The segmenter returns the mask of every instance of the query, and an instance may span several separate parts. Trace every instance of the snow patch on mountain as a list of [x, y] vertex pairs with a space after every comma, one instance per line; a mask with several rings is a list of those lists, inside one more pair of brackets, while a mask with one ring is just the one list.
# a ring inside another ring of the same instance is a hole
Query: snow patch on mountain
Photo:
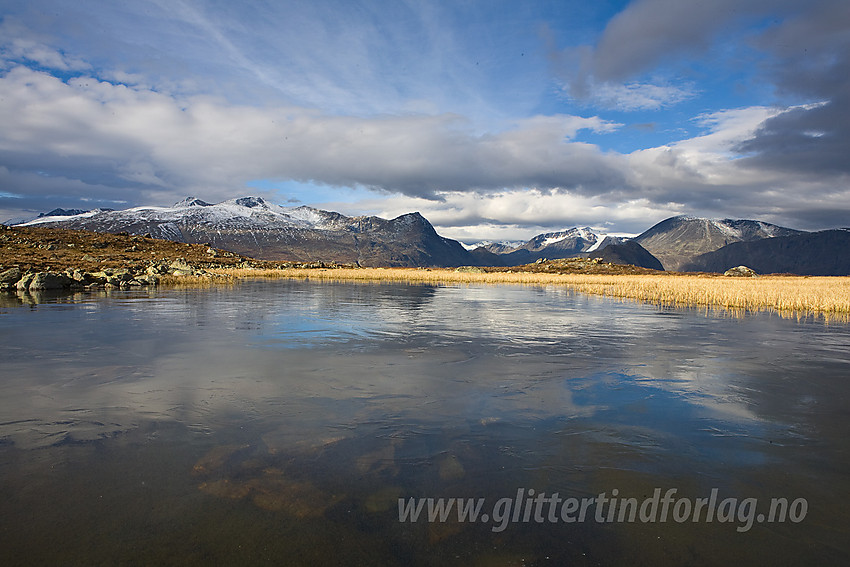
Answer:
[[92, 210], [74, 215], [59, 215], [41, 216], [35, 219], [29, 221], [16, 224], [16, 226], [31, 226], [46, 223], [67, 221], [72, 219], [89, 218], [98, 214], [111, 211], [107, 210], [101, 209], [94, 209]]
[[270, 203], [259, 197], [243, 197], [229, 200], [216, 204], [210, 204], [192, 197], [188, 197], [171, 207], [142, 206], [118, 211], [97, 209], [74, 215], [61, 215], [43, 216], [18, 225], [29, 226], [46, 223], [66, 222], [95, 217], [106, 222], [117, 223], [148, 222], [167, 223], [176, 223], [187, 222], [210, 225], [246, 226], [269, 225], [319, 230], [339, 230], [339, 221], [334, 222], [338, 215], [306, 206], [284, 207]]
[[738, 240], [742, 239], [742, 232], [740, 229], [730, 225], [726, 220], [709, 219], [708, 223], [718, 229], [724, 235], [734, 239]]

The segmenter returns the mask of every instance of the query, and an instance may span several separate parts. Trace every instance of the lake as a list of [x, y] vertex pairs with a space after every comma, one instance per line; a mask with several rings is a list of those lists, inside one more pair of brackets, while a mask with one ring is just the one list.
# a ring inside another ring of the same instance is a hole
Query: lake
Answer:
[[766, 313], [741, 315], [672, 308], [579, 295], [556, 287], [404, 285], [265, 280], [209, 288], [90, 292], [71, 295], [0, 296], [0, 548], [4, 565], [266, 565], [674, 565], [783, 564], [846, 565], [850, 559], [850, 325]]

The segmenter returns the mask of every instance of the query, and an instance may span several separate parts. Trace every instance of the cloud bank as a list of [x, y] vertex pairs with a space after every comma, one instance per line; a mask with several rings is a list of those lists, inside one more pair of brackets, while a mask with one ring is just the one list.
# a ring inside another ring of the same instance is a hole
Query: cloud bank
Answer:
[[[537, 38], [540, 62], [549, 57], [552, 93], [566, 93], [580, 104], [555, 111], [548, 107], [508, 114], [487, 91], [496, 81], [478, 74], [481, 61], [495, 69], [481, 43], [462, 43], [460, 31], [439, 26], [442, 14], [412, 7], [398, 8], [405, 24], [388, 32], [384, 43], [378, 33], [389, 24], [376, 10], [346, 13], [353, 23], [344, 38], [328, 35], [342, 24], [341, 15], [328, 13], [321, 24], [293, 12], [331, 45], [352, 47], [340, 65], [332, 51], [312, 55], [265, 33], [254, 17], [251, 28], [229, 8], [217, 12], [205, 3], [154, 4], [156, 19], [136, 7], [132, 17], [165, 22], [163, 42], [185, 26], [204, 48], [215, 49], [236, 85], [286, 95], [236, 103], [226, 90], [205, 89], [208, 69], [182, 74], [180, 60], [170, 59], [155, 69], [110, 66], [91, 53], [76, 53], [10, 16], [0, 22], [0, 212], [9, 215], [51, 208], [169, 204], [190, 193], [211, 201], [251, 192], [254, 180], [363, 188], [367, 196], [356, 202], [310, 203], [351, 213], [377, 213], [389, 216], [419, 209], [445, 233], [466, 239], [506, 237], [524, 231], [590, 224], [618, 232], [638, 232], [664, 217], [680, 213], [759, 218], [799, 228], [823, 228], [845, 224], [850, 204], [850, 12], [842, 1], [755, 1], [637, 0], [609, 19], [593, 42], [554, 50], [553, 39]], [[607, 150], [604, 143], [630, 129], [629, 112], [646, 123], [646, 113], [695, 106], [706, 97], [702, 79], [681, 69], [714, 59], [742, 59], [773, 92], [765, 103], [734, 107], [704, 107], [681, 120], [685, 135], [668, 132], [666, 141], [628, 151]], [[280, 69], [258, 55], [263, 46], [285, 51], [290, 70], [302, 70], [300, 81], [288, 81]], [[404, 42], [404, 34], [414, 35], [425, 49], [426, 61], [415, 58], [415, 44]], [[400, 44], [387, 68], [375, 54]], [[462, 45], [471, 47], [461, 66], [453, 66], [445, 56], [463, 53]], [[467, 34], [477, 42], [496, 41], [475, 27]], [[203, 61], [203, 48], [195, 46], [185, 61]], [[374, 106], [338, 102], [377, 96]], [[479, 106], [489, 119], [457, 110]], [[463, 104], [445, 102], [452, 86]], [[245, 43], [253, 28], [262, 39], [255, 44]], [[409, 78], [403, 72], [405, 60], [413, 61]], [[383, 99], [377, 94], [385, 84], [390, 94]], [[511, 30], [494, 19], [488, 25]]]

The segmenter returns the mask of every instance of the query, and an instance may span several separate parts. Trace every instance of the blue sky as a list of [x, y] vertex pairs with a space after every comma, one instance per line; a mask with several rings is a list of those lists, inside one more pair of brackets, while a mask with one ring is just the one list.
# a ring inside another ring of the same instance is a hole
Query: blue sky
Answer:
[[465, 240], [526, 238], [547, 230], [584, 225], [615, 233], [636, 233], [673, 214], [760, 219], [796, 228], [815, 229], [848, 225], [850, 158], [850, 13], [845, 0], [676, 0], [516, 2], [196, 1], [0, 1], [0, 218], [22, 217], [50, 209], [168, 205], [190, 194], [211, 202], [258, 193], [280, 204], [306, 204], [349, 214], [397, 215], [420, 210], [444, 235]]

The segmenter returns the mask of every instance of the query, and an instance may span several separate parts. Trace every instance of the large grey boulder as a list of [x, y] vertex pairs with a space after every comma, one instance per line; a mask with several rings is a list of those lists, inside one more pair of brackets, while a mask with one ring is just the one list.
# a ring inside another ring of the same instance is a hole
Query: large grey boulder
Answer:
[[70, 287], [73, 282], [72, 278], [64, 274], [51, 272], [39, 272], [33, 277], [28, 286], [28, 290], [47, 290], [62, 289]]
[[730, 270], [725, 271], [723, 275], [729, 277], [757, 277], [757, 273], [753, 270], [746, 266], [743, 265], [735, 267], [728, 269]]
[[0, 289], [10, 289], [14, 287], [16, 283], [20, 280], [23, 274], [19, 268], [11, 268], [0, 273]]

